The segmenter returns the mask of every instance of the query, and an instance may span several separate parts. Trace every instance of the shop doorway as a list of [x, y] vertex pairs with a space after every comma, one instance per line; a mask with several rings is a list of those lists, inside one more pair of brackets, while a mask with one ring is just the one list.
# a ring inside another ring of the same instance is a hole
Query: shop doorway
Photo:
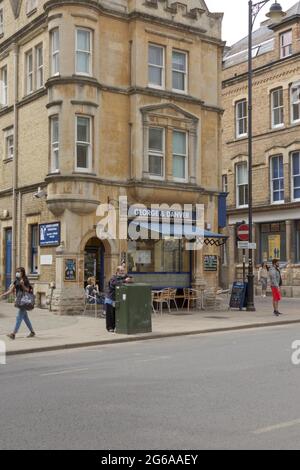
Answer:
[[105, 277], [104, 269], [104, 256], [105, 250], [103, 245], [101, 241], [96, 237], [91, 237], [88, 241], [85, 246], [84, 255], [84, 287], [86, 287], [88, 278], [90, 277], [94, 277], [99, 287], [100, 292], [104, 290], [104, 275]]

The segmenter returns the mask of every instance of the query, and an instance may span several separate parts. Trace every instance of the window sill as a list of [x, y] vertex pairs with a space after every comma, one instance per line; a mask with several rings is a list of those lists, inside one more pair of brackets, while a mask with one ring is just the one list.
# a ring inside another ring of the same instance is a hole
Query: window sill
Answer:
[[4, 33], [1, 33], [0, 35], [0, 39], [2, 39], [4, 37]]
[[13, 161], [13, 160], [12, 156], [11, 158], [7, 158], [3, 159], [3, 163], [6, 164]]
[[30, 280], [38, 280], [40, 276], [40, 274], [38, 273], [28, 273], [28, 275], [27, 275]]

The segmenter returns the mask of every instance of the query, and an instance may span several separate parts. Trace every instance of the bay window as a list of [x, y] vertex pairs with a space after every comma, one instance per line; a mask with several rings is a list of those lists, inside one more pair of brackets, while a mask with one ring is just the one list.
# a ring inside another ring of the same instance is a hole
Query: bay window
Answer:
[[91, 31], [86, 29], [78, 28], [76, 31], [76, 73], [84, 75], [92, 75], [92, 35]]
[[76, 119], [76, 171], [84, 171], [86, 172], [91, 171], [92, 165], [92, 156], [91, 121], [90, 117], [77, 116]]
[[51, 171], [54, 172], [58, 172], [59, 170], [59, 120], [58, 116], [54, 116], [50, 118], [50, 122], [51, 130], [50, 128], [51, 136]]
[[59, 71], [60, 65], [59, 61], [60, 51], [60, 44], [59, 29], [57, 28], [51, 32], [51, 70], [52, 76], [59, 75], [60, 69]]

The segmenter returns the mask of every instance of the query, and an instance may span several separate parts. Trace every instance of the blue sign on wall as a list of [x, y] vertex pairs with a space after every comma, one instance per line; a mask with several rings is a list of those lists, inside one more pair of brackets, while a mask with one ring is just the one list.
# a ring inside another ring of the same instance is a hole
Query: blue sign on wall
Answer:
[[39, 244], [41, 247], [46, 246], [59, 246], [60, 244], [60, 233], [61, 231], [60, 222], [54, 222], [56, 223], [40, 224], [39, 227]]

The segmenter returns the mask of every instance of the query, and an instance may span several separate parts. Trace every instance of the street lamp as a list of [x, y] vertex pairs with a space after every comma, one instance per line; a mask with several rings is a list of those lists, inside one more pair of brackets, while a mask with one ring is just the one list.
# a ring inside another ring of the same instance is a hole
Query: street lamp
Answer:
[[[251, 0], [249, 0], [249, 13], [248, 17], [249, 21], [248, 44], [248, 195], [248, 213], [249, 235], [249, 243], [252, 243], [253, 209], [252, 182], [252, 105], [252, 85], [253, 79], [252, 56], [252, 37], [253, 27], [258, 14], [260, 11], [270, 0], [263, 0], [255, 3]], [[249, 248], [248, 280], [248, 290], [247, 311], [255, 311], [254, 298], [254, 284], [253, 261], [253, 250]], [[267, 16], [275, 23], [279, 22], [287, 14], [283, 12], [281, 5], [276, 1], [271, 6]]]

